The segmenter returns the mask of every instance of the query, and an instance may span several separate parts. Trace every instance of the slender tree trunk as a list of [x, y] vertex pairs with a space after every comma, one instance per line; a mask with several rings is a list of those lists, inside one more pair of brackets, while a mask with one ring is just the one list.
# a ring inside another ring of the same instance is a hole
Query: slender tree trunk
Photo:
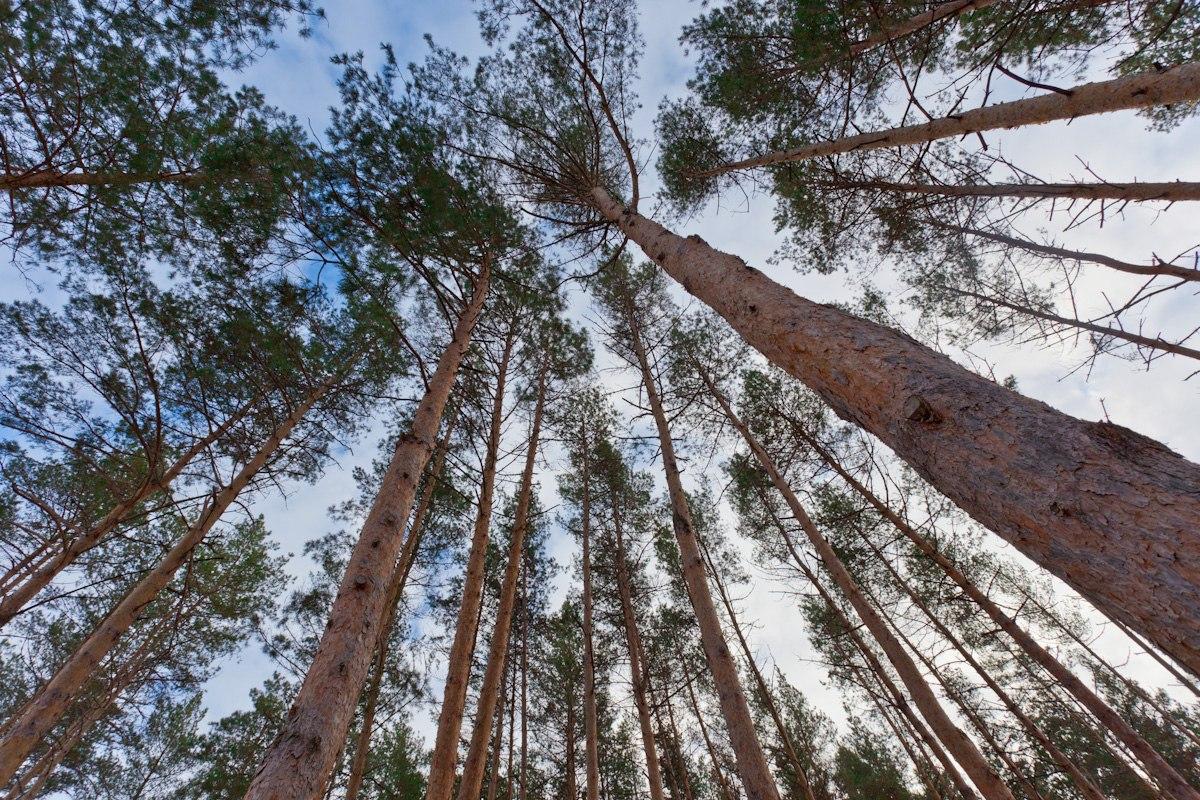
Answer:
[[1118, 271], [1143, 276], [1167, 276], [1189, 281], [1200, 281], [1200, 270], [1175, 265], [1159, 261], [1152, 265], [1135, 264], [1097, 253], [1077, 251], [1036, 242], [999, 232], [958, 225], [935, 220], [931, 223], [943, 229], [995, 242], [1034, 253], [1060, 259], [1093, 263]]
[[503, 672], [523, 559], [525, 537], [530, 524], [529, 514], [533, 491], [533, 482], [546, 393], [547, 365], [543, 362], [538, 379], [537, 397], [509, 547], [507, 563], [483, 681], [480, 690], [476, 719], [459, 789], [458, 800], [477, 800], [481, 789], [489, 728], [488, 722], [498, 701], [500, 683]]
[[656, 424], [664, 469], [672, 510], [673, 531], [680, 550], [681, 571], [700, 632], [701, 641], [716, 689], [741, 781], [749, 800], [780, 800], [778, 790], [759, 741], [735, 664], [726, 642], [712, 597], [690, 510], [680, 476], [667, 416], [663, 408], [631, 300], [626, 298], [631, 344], [638, 362], [647, 399]]
[[687, 764], [683, 748], [683, 743], [676, 722], [671, 699], [671, 694], [664, 685], [662, 702], [666, 708], [668, 721], [671, 737], [675, 745], [675, 752], [677, 756], [680, 783], [685, 800], [694, 800], [694, 794], [692, 788]]
[[[991, 675], [963, 643], [941, 620], [921, 597], [913, 590], [908, 582], [892, 565], [883, 554], [867, 536], [859, 535], [882, 563], [907, 596], [922, 612], [962, 658], [980, 677], [1006, 708], [1021, 724], [1026, 731], [1047, 753], [1056, 764], [1070, 777], [1082, 796], [1088, 800], [1105, 800], [1103, 793], [1069, 756], [1062, 752], [997, 681]], [[1009, 763], [1009, 768], [1019, 775], [1014, 764]], [[932, 670], [932, 665], [926, 660], [927, 666]]]
[[1180, 671], [1171, 661], [1150, 644], [1142, 639], [1138, 634], [1119, 620], [1110, 618], [1114, 625], [1132, 641], [1152, 658], [1196, 697], [1200, 700], [1200, 687]]
[[842, 416], [874, 434], [952, 501], [1105, 611], [1141, 633], [1194, 672], [1200, 672], [1200, 611], [1194, 601], [1200, 589], [1200, 469], [1160, 444], [1117, 425], [1081, 421], [983, 379], [901, 333], [799, 297], [735, 257], [714, 250], [696, 236], [684, 239], [636, 213], [627, 213], [605, 191], [591, 193], [598, 209], [689, 291], [722, 315], [748, 342], [776, 364], [808, 385]]
[[718, 783], [722, 797], [728, 800], [735, 797], [721, 767], [717, 751], [712, 741], [694, 689], [692, 683], [692, 679], [682, 653], [677, 649], [677, 654], [692, 709], [695, 716]]
[[[487, 800], [495, 800], [499, 777], [500, 757], [503, 747], [505, 715], [503, 704], [498, 704], [495, 716], [495, 731], [493, 735], [490, 771], [487, 794]], [[506, 682], [511, 682], [506, 675]]]
[[788, 730], [776, 705], [769, 686], [757, 665], [740, 625], [734, 608], [723, 583], [706, 547], [701, 542], [701, 548], [720, 598], [753, 676], [763, 703], [772, 719], [784, 748], [785, 754], [794, 774], [800, 782], [802, 790], [807, 800], [816, 800], [812, 788]]
[[317, 402], [335, 386], [332, 380], [318, 387], [303, 402], [296, 406], [226, 486], [213, 494], [187, 532], [164, 555], [159, 562], [130, 589], [117, 605], [75, 651], [48, 682], [35, 693], [13, 717], [14, 721], [0, 741], [0, 787], [9, 781], [32, 750], [60, 720], [94, 672], [134, 623], [145, 606], [154, 600], [171, 581], [180, 567], [187, 562], [195, 549], [252, 480], [268, 463], [294, 428]]
[[202, 170], [189, 170], [174, 172], [152, 173], [118, 173], [60, 172], [50, 169], [40, 169], [21, 173], [9, 173], [0, 175], [0, 191], [12, 191], [22, 189], [81, 186], [125, 186], [152, 183], [190, 183], [204, 180], [207, 176]]
[[390, 587], [385, 617], [380, 627], [374, 663], [368, 688], [361, 726], [356, 741], [345, 793], [345, 800], [357, 800], [365, 776], [376, 712], [389, 650], [389, 639], [395, 613], [414, 565], [424, 531], [424, 521], [432, 503], [433, 495], [444, 467], [453, 421], [447, 427], [436, 452], [435, 459], [428, 473], [421, 497], [409, 527], [409, 532]]
[[1200, 64], [1191, 62], [1132, 76], [1080, 85], [1064, 92], [1053, 92], [1035, 97], [987, 106], [922, 123], [869, 132], [752, 157], [694, 173], [699, 177], [715, 176], [735, 171], [800, 161], [835, 154], [906, 145], [918, 145], [937, 140], [999, 129], [1009, 129], [1123, 110], [1193, 102], [1200, 98]]
[[470, 300], [457, 321], [450, 343], [442, 354], [407, 433], [399, 441], [358, 540], [349, 558], [347, 569], [313, 661], [290, 710], [286, 726], [269, 749], [247, 793], [246, 800], [309, 800], [318, 796], [332, 770], [368, 671], [384, 613], [390, 581], [402, 543], [399, 532], [411, 509], [418, 481], [433, 451], [444, 410], [488, 292], [491, 264], [485, 260]]
[[933, 25], [941, 20], [993, 5], [1001, 0], [952, 0], [940, 4], [929, 10], [898, 23], [880, 32], [852, 44], [848, 50], [850, 55], [859, 55]]
[[630, 661], [631, 683], [642, 741], [651, 800], [665, 800], [662, 781], [662, 773], [655, 742], [647, 694], [646, 678], [641, 656], [641, 641], [633, 599], [622, 527], [617, 490], [614, 485], [612, 503], [615, 548], [613, 556], [616, 566], [616, 575], [628, 656]]
[[449, 654], [443, 696], [425, 796], [426, 800], [450, 800], [455, 777], [460, 734], [482, 605], [485, 576], [484, 572], [492, 511], [496, 468], [501, 442], [505, 388], [514, 340], [514, 330], [510, 327], [497, 373], [486, 453], [483, 464], [476, 518], [466, 568], [461, 601], [454, 637]]
[[1079, 200], [1083, 201], [1102, 200], [1129, 202], [1145, 202], [1152, 201], [1175, 202], [1200, 200], [1200, 183], [1196, 182], [1066, 183], [940, 184], [910, 183], [875, 180], [839, 180], [832, 181], [817, 181], [816, 185], [835, 189], [858, 190], [876, 190], [906, 194], [934, 195], [952, 197], [987, 197]]
[[528, 627], [529, 620], [528, 601], [528, 559], [525, 557], [522, 571], [521, 610], [521, 742], [520, 776], [521, 780], [520, 800], [527, 800], [528, 762]]
[[577, 800], [578, 795], [576, 775], [575, 745], [576, 747], [575, 732], [576, 724], [574, 698], [568, 696], [566, 720], [565, 741], [565, 800]]
[[968, 597], [1036, 663], [1044, 669], [1106, 728], [1131, 751], [1165, 790], [1176, 797], [1196, 800], [1200, 796], [1124, 718], [998, 606], [930, 542], [852, 475], [793, 418], [788, 418], [793, 430], [860, 495], [924, 554], [935, 562]]
[[[583, 634], [584, 652], [583, 656], [586, 774], [586, 800], [599, 800], [599, 773], [598, 728], [595, 682], [593, 595], [590, 544], [591, 535], [590, 450], [585, 435], [584, 440], [581, 481], [582, 485], [581, 516], [582, 538], [583, 602]], [[577, 800], [573, 794], [569, 800]]]
[[769, 455], [734, 411], [725, 397], [708, 379], [705, 373], [704, 379], [732, 426], [737, 429], [805, 532], [825, 567], [892, 664], [924, 718], [987, 800], [1014, 800], [1012, 794], [969, 737], [964, 734], [947, 714], [912, 659], [889, 629], [882, 617], [870, 603], [828, 541], [817, 528]]
[[39, 566], [19, 584], [9, 589], [7, 585], [16, 575], [6, 575], [6, 591], [0, 603], [0, 628], [8, 623], [43, 589], [82, 555], [104, 540], [121, 524], [126, 521], [141, 504], [155, 493], [166, 490], [191, 462], [226, 434], [229, 428], [248, 414], [256, 404], [252, 402], [242, 406], [209, 433], [196, 441], [160, 475], [149, 475], [130, 496], [120, 502], [89, 530], [74, 538], [61, 551]]

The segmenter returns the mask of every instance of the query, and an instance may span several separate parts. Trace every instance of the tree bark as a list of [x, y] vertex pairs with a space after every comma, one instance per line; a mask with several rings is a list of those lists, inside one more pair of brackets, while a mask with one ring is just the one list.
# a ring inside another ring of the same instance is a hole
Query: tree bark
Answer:
[[680, 550], [681, 572], [696, 619], [705, 656], [713, 678], [740, 778], [749, 800], [780, 800], [778, 789], [759, 741], [735, 664], [726, 642], [711, 594], [691, 514], [677, 464], [668, 420], [660, 399], [632, 302], [627, 298], [627, 321], [631, 335], [631, 345], [638, 362], [647, 399], [656, 424], [662, 459], [672, 510], [673, 531]]
[[0, 741], [0, 787], [8, 783], [31, 751], [59, 721], [102, 661], [135, 622], [142, 609], [158, 596], [229, 507], [277, 452], [285, 439], [313, 406], [334, 387], [334, 381], [328, 381], [313, 391], [302, 403], [298, 404], [226, 485], [213, 494], [187, 532], [163, 556], [157, 564], [132, 587], [115, 607], [58, 670], [52, 678], [31, 697], [13, 717], [14, 721]]
[[987, 106], [921, 123], [874, 131], [761, 155], [694, 172], [696, 177], [711, 177], [735, 171], [799, 161], [842, 153], [918, 144], [991, 130], [1015, 128], [1123, 110], [1192, 102], [1200, 98], [1200, 63], [1189, 62], [1163, 69], [1110, 80], [1084, 84], [1062, 92], [1053, 92], [1035, 97]]
[[888, 628], [885, 621], [868, 600], [828, 541], [817, 528], [769, 455], [734, 411], [725, 396], [709, 382], [708, 387], [730, 423], [746, 442], [758, 463], [767, 474], [802, 528], [826, 569], [888, 658], [926, 721], [987, 800], [1015, 800], [1009, 789], [993, 769], [971, 739], [964, 734], [949, 716], [911, 658]]
[[[595, 685], [595, 668], [593, 630], [594, 626], [590, 540], [591, 536], [590, 525], [591, 511], [590, 470], [591, 454], [585, 435], [583, 450], [581, 477], [582, 491], [581, 508], [583, 585], [582, 590], [583, 618], [583, 640], [584, 698], [586, 772], [586, 800], [599, 800], [599, 775], [598, 724]], [[569, 800], [576, 800], [573, 794]]]
[[[41, 565], [21, 583], [4, 594], [0, 604], [0, 629], [10, 621], [43, 589], [79, 557], [106, 539], [115, 528], [127, 520], [138, 506], [155, 493], [168, 489], [173, 482], [194, 459], [225, 435], [229, 428], [249, 413], [255, 405], [252, 401], [242, 406], [208, 434], [196, 441], [158, 477], [148, 476], [133, 493], [115, 506], [89, 530], [71, 540], [63, 550]], [[10, 582], [14, 576], [8, 575], [5, 582]]]
[[480, 688], [476, 719], [459, 789], [458, 800], [477, 800], [482, 785], [491, 717], [498, 700], [523, 560], [525, 536], [530, 525], [529, 514], [533, 491], [533, 482], [546, 393], [547, 363], [543, 363], [538, 379], [537, 397], [510, 542], [506, 567], [483, 682]]
[[739, 622], [734, 608], [723, 583], [706, 547], [700, 547], [707, 562], [720, 598], [753, 676], [763, 702], [775, 726], [786, 756], [793, 772], [801, 784], [806, 800], [816, 800], [812, 788], [788, 730], [776, 705], [769, 686], [757, 665]]
[[1061, 259], [1093, 263], [1126, 273], [1144, 276], [1168, 276], [1188, 281], [1200, 281], [1200, 270], [1174, 265], [1160, 261], [1153, 265], [1142, 265], [1124, 261], [1102, 254], [1083, 251], [1077, 251], [1039, 243], [1003, 233], [952, 224], [938, 221], [933, 221], [936, 227], [987, 240], [1035, 253]]
[[736, 796], [731, 790], [720, 764], [717, 751], [712, 741], [699, 706], [698, 699], [693, 687], [690, 673], [682, 653], [677, 650], [679, 660], [691, 706], [712, 764], [713, 772], [717, 780], [722, 798], [730, 800]]
[[498, 368], [486, 452], [483, 465], [477, 511], [462, 590], [462, 598], [454, 637], [449, 654], [441, 708], [425, 796], [426, 800], [450, 800], [455, 777], [460, 734], [482, 605], [485, 575], [484, 573], [493, 504], [496, 468], [501, 442], [505, 388], [514, 340], [514, 331], [510, 328]]
[[175, 172], [153, 173], [122, 173], [60, 172], [50, 169], [17, 173], [7, 173], [0, 176], [0, 191], [12, 191], [22, 189], [82, 186], [126, 186], [151, 183], [190, 183], [204, 180], [208, 175], [201, 170], [187, 170]]
[[652, 221], [625, 210], [603, 190], [591, 192], [598, 209], [689, 291], [718, 312], [752, 345], [773, 362], [808, 385], [840, 415], [876, 435], [944, 495], [1102, 609], [1141, 633], [1193, 672], [1200, 672], [1200, 536], [1200, 468], [1158, 443], [1119, 426], [1078, 420], [976, 375], [903, 334], [801, 298], [737, 258], [712, 249], [698, 237], [681, 238]]
[[845, 481], [925, 555], [934, 561], [967, 596], [1036, 663], [1044, 669], [1107, 729], [1130, 750], [1167, 792], [1179, 798], [1200, 799], [1200, 794], [1115, 710], [996, 604], [930, 542], [852, 475], [818, 442], [793, 419], [788, 419], [794, 432]]
[[429, 471], [421, 497], [409, 527], [409, 531], [390, 586], [385, 615], [379, 630], [379, 637], [365, 705], [345, 791], [345, 800], [357, 800], [366, 772], [374, 721], [389, 650], [389, 638], [396, 609], [414, 565], [424, 531], [424, 522], [432, 502], [432, 498], [444, 467], [453, 421], [447, 428], [437, 449], [435, 459]]
[[631, 673], [631, 683], [645, 757], [650, 796], [651, 800], [665, 800], [662, 781], [662, 773], [655, 742], [650, 716], [645, 673], [641, 657], [641, 643], [632, 596], [632, 592], [619, 508], [619, 500], [613, 486], [613, 522], [615, 541], [614, 557], [620, 604]]
[[402, 543], [399, 531], [411, 509], [417, 484], [431, 456], [444, 411], [475, 324], [481, 313], [490, 283], [490, 261], [485, 259], [471, 298], [456, 323], [452, 338], [441, 356], [407, 433], [400, 439], [354, 549], [315, 657], [289, 712], [287, 725], [270, 747], [246, 795], [246, 800], [311, 800], [319, 796], [333, 768], [370, 665], [386, 603], [388, 586]]

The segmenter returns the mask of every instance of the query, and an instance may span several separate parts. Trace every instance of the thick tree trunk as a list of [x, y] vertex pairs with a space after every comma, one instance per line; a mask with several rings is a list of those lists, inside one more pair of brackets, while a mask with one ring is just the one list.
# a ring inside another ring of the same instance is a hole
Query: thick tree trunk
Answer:
[[616, 564], [616, 575], [628, 656], [630, 664], [632, 690], [642, 741], [651, 800], [665, 800], [662, 781], [662, 773], [655, 742], [647, 694], [646, 678], [641, 656], [641, 643], [627, 562], [618, 498], [614, 486], [613, 505], [613, 523], [615, 539], [614, 559]]
[[449, 654], [441, 708], [425, 796], [427, 800], [450, 800], [455, 777], [460, 734], [482, 605], [485, 574], [485, 565], [493, 504], [496, 468], [501, 440], [507, 375], [514, 341], [514, 331], [510, 328], [498, 368], [475, 521], [462, 590], [462, 598], [454, 636]]
[[1200, 281], [1200, 270], [1175, 265], [1159, 261], [1152, 265], [1142, 265], [1124, 261], [1102, 254], [1083, 251], [1077, 251], [1036, 242], [999, 232], [963, 226], [937, 221], [932, 221], [936, 227], [987, 240], [1034, 253], [1064, 260], [1094, 263], [1122, 272], [1143, 276], [1167, 276], [1189, 281]]
[[1036, 663], [1044, 669], [1126, 747], [1130, 750], [1167, 792], [1181, 799], [1200, 800], [1200, 794], [1116, 711], [995, 603], [929, 541], [851, 474], [818, 442], [792, 418], [785, 416], [798, 436], [874, 508], [925, 555], [935, 562], [968, 597]]
[[786, 725], [773, 698], [770, 688], [757, 665], [739, 622], [734, 608], [723, 583], [706, 547], [702, 545], [702, 551], [707, 561], [712, 578], [754, 679], [763, 703], [772, 719], [793, 773], [799, 781], [806, 800], [816, 800], [810, 783]]
[[[585, 734], [586, 774], [586, 800], [599, 800], [599, 776], [598, 723], [595, 684], [595, 669], [593, 633], [594, 625], [590, 542], [591, 536], [590, 450], [585, 436], [584, 441], [581, 476], [582, 492], [581, 508], [583, 585], [582, 589], [584, 650], [583, 657], [584, 684], [583, 689]], [[572, 794], [570, 800], [576, 800]]]
[[136, 621], [142, 609], [159, 595], [228, 508], [278, 451], [283, 442], [310, 409], [335, 386], [331, 380], [317, 388], [301, 404], [297, 405], [225, 487], [214, 493], [184, 536], [180, 538], [152, 569], [131, 588], [116, 606], [58, 670], [13, 717], [13, 722], [0, 741], [0, 787], [9, 781], [32, 750], [60, 720], [99, 665]]
[[715, 176], [735, 171], [799, 161], [842, 153], [907, 145], [918, 145], [937, 140], [999, 129], [1008, 129], [1116, 111], [1191, 102], [1200, 99], [1200, 63], [1189, 63], [1118, 79], [1084, 84], [1063, 92], [1053, 92], [1035, 97], [987, 106], [922, 123], [880, 130], [770, 153], [695, 172], [697, 177]]
[[379, 630], [379, 637], [364, 709], [344, 796], [346, 800], [357, 800], [365, 776], [378, 701], [389, 651], [389, 639], [395, 613], [416, 560], [424, 530], [424, 523], [445, 463], [453, 422], [447, 426], [436, 452], [435, 460], [428, 473], [419, 503], [411, 521], [405, 543], [391, 582], [385, 616]]
[[672, 510], [673, 529], [680, 553], [682, 575], [695, 616], [707, 662], [713, 678], [740, 778], [749, 800], [780, 800], [778, 790], [755, 730], [747, 701], [712, 598], [703, 561], [675, 456], [668, 419], [661, 402], [640, 332], [635, 310], [630, 302], [627, 309], [627, 321], [631, 334], [631, 344], [641, 372], [643, 386], [657, 429], [662, 459]]
[[603, 189], [591, 193], [598, 209], [689, 291], [722, 315], [754, 348], [819, 394], [838, 413], [881, 439], [945, 496], [1107, 612], [1141, 633], [1194, 672], [1200, 672], [1200, 536], [1200, 468], [1156, 442], [1117, 425], [1081, 421], [983, 379], [901, 333], [799, 297], [735, 257], [716, 251], [697, 237], [683, 238], [639, 215], [625, 212]]
[[817, 528], [769, 455], [734, 411], [723, 394], [710, 383], [709, 388], [731, 424], [739, 432], [799, 523], [828, 572], [886, 655], [929, 725], [987, 800], [1015, 800], [1010, 791], [969, 737], [963, 733], [945, 711], [916, 665], [860, 588], [828, 541]]
[[[59, 552], [47, 561], [39, 565], [18, 585], [6, 591], [0, 603], [0, 628], [8, 623], [43, 589], [78, 558], [104, 540], [121, 524], [127, 520], [143, 502], [156, 493], [167, 489], [191, 462], [226, 434], [229, 428], [248, 414], [256, 404], [252, 402], [246, 404], [233, 413], [209, 433], [195, 442], [160, 475], [150, 476], [128, 497], [115, 506], [89, 530], [74, 538]], [[6, 584], [10, 583], [17, 575], [6, 575]]]
[[471, 332], [482, 311], [489, 287], [490, 263], [485, 261], [471, 298], [456, 323], [452, 338], [441, 356], [407, 433], [400, 439], [354, 549], [315, 656], [289, 712], [287, 724], [268, 751], [248, 791], [246, 800], [311, 800], [319, 796], [333, 768], [368, 671], [386, 604], [389, 584], [402, 543], [400, 531], [411, 510], [417, 484], [436, 445], [437, 432], [460, 365], [469, 347]]
[[498, 701], [523, 560], [525, 536], [530, 525], [529, 514], [533, 491], [533, 482], [546, 394], [547, 366], [543, 363], [539, 377], [536, 403], [510, 540], [506, 567], [484, 676], [480, 691], [476, 718], [459, 788], [458, 800], [477, 800], [482, 785], [491, 717]]
[[1100, 200], [1131, 202], [1144, 202], [1155, 201], [1172, 202], [1200, 200], [1200, 183], [1179, 181], [1167, 182], [1097, 183], [1012, 183], [990, 184], [934, 184], [879, 181], [836, 180], [827, 182], [817, 180], [816, 185], [835, 189], [858, 190], [876, 190], [905, 194], [934, 195], [952, 197], [980, 197], [1054, 199], [1087, 201]]

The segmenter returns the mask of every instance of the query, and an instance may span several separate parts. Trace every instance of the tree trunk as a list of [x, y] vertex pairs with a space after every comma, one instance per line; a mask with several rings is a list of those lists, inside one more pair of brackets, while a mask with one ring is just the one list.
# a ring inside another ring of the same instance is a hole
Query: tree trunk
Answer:
[[528, 760], [528, 627], [529, 620], [528, 603], [528, 560], [526, 557], [522, 571], [521, 610], [521, 744], [520, 775], [521, 779], [520, 800], [527, 800]]
[[[598, 724], [595, 685], [595, 672], [593, 630], [594, 625], [590, 544], [591, 497], [590, 492], [590, 469], [591, 455], [585, 436], [583, 451], [581, 480], [582, 486], [581, 516], [582, 534], [582, 559], [583, 581], [582, 593], [583, 615], [583, 644], [585, 742], [586, 764], [586, 800], [599, 800], [599, 775]], [[577, 800], [573, 794], [569, 800]]]
[[[1105, 800], [1103, 793], [1080, 769], [1071, 758], [1061, 751], [1054, 743], [1022, 709], [1003, 687], [992, 676], [963, 643], [941, 620], [892, 565], [884, 555], [866, 535], [859, 535], [882, 563], [901, 589], [932, 623], [938, 631], [980, 677], [1006, 708], [1021, 724], [1026, 731], [1048, 754], [1051, 758], [1073, 781], [1083, 797], [1089, 800]], [[1019, 775], [1015, 765], [1009, 763], [1009, 768]], [[932, 664], [926, 659], [927, 667], [933, 670]], [[942, 681], [944, 687], [950, 688]]]
[[[21, 583], [5, 593], [0, 603], [0, 628], [8, 623], [43, 589], [80, 556], [106, 539], [113, 530], [128, 519], [138, 506], [155, 493], [168, 489], [172, 483], [193, 460], [221, 438], [232, 426], [250, 412], [256, 403], [250, 402], [241, 407], [205, 436], [200, 438], [159, 476], [148, 476], [134, 492], [115, 506], [89, 530], [71, 540], [64, 549], [34, 571]], [[5, 583], [9, 584], [16, 575], [5, 575]]]
[[806, 800], [816, 800], [810, 783], [795, 748], [790, 734], [775, 703], [768, 684], [757, 665], [740, 625], [734, 608], [723, 583], [706, 547], [702, 543], [701, 548], [720, 598], [753, 676], [763, 703], [772, 719], [792, 770], [800, 782]]
[[530, 525], [529, 514], [533, 491], [533, 482], [546, 393], [547, 364], [543, 362], [538, 379], [537, 397], [510, 542], [505, 573], [483, 681], [480, 690], [476, 719], [459, 789], [458, 800], [477, 800], [482, 785], [490, 719], [497, 703], [510, 633], [524, 553], [525, 536]]
[[816, 181], [815, 185], [826, 188], [845, 190], [877, 190], [895, 193], [965, 197], [1021, 198], [1077, 200], [1083, 201], [1104, 200], [1131, 202], [1163, 201], [1172, 202], [1200, 200], [1200, 183], [1179, 181], [1167, 182], [1099, 183], [1012, 183], [990, 184], [952, 184], [892, 182], [877, 180], [837, 180], [833, 181]]
[[741, 435], [801, 526], [828, 572], [886, 655], [929, 725], [987, 800], [1015, 800], [1009, 789], [988, 763], [973, 741], [962, 732], [944, 710], [915, 663], [889, 629], [882, 617], [871, 604], [832, 547], [813, 522], [769, 455], [730, 406], [727, 399], [704, 375], [707, 386], [731, 424]]
[[793, 419], [789, 419], [793, 430], [860, 495], [924, 554], [935, 562], [968, 597], [1036, 663], [1044, 669], [1106, 728], [1131, 751], [1166, 791], [1179, 798], [1200, 799], [1200, 793], [1190, 786], [1122, 716], [1039, 643], [1022, 627], [996, 604], [930, 542], [852, 475], [821, 445]]
[[1152, 440], [1116, 425], [1081, 421], [983, 379], [901, 333], [799, 297], [735, 257], [714, 250], [696, 236], [684, 239], [636, 213], [627, 213], [602, 189], [591, 194], [599, 210], [689, 291], [717, 311], [751, 344], [776, 364], [808, 385], [842, 416], [876, 435], [945, 496], [1108, 613], [1140, 632], [1195, 673], [1200, 671], [1200, 610], [1194, 600], [1200, 589], [1200, 468]]
[[716, 176], [734, 171], [800, 161], [835, 154], [906, 145], [918, 145], [937, 140], [999, 129], [1008, 129], [1123, 110], [1193, 102], [1200, 98], [1200, 63], [1188, 63], [1131, 76], [1081, 85], [1063, 92], [1053, 92], [1035, 97], [987, 106], [922, 123], [880, 130], [770, 153], [695, 172], [696, 177]]
[[202, 170], [190, 170], [160, 173], [119, 173], [59, 172], [49, 169], [18, 173], [7, 173], [0, 176], [0, 191], [12, 191], [22, 189], [80, 186], [125, 186], [152, 183], [190, 183], [204, 180], [207, 176]]
[[484, 572], [492, 511], [496, 468], [501, 442], [505, 388], [514, 340], [514, 330], [510, 328], [498, 369], [486, 452], [483, 465], [477, 511], [462, 591], [462, 598], [454, 637], [449, 654], [441, 708], [425, 796], [426, 800], [450, 800], [455, 777], [460, 734], [482, 605], [485, 576]]
[[[500, 757], [503, 749], [505, 720], [503, 704], [498, 704], [495, 716], [495, 731], [493, 735], [489, 782], [486, 796], [488, 800], [495, 800], [499, 777]], [[510, 682], [506, 676], [506, 684]]]
[[184, 536], [180, 538], [152, 569], [137, 582], [99, 625], [72, 654], [49, 681], [35, 693], [13, 717], [13, 723], [0, 741], [0, 787], [8, 782], [31, 751], [59, 721], [102, 661], [135, 622], [142, 609], [159, 595], [224, 513], [257, 474], [271, 459], [294, 428], [314, 405], [334, 387], [334, 381], [328, 381], [317, 388], [300, 404], [296, 406], [253, 456], [222, 489], [214, 493]]
[[1143, 276], [1168, 276], [1187, 281], [1200, 281], [1200, 270], [1169, 264], [1156, 259], [1157, 263], [1150, 265], [1142, 265], [1124, 261], [1102, 254], [1083, 251], [1077, 251], [1039, 243], [1003, 233], [958, 225], [934, 220], [932, 224], [943, 229], [995, 242], [1030, 252], [1066, 260], [1094, 263], [1122, 272]]
[[691, 784], [690, 777], [683, 749], [683, 743], [676, 723], [671, 700], [671, 693], [663, 686], [663, 698], [662, 702], [666, 708], [671, 737], [675, 745], [675, 751], [678, 757], [678, 768], [683, 797], [687, 800], [695, 800]]
[[850, 55], [859, 55], [887, 43], [897, 40], [934, 24], [944, 19], [993, 5], [1001, 0], [952, 0], [942, 3], [927, 11], [891, 26], [885, 30], [854, 43], [847, 49]]
[[578, 794], [577, 790], [575, 748], [576, 743], [575, 734], [576, 721], [575, 716], [575, 706], [572, 697], [568, 697], [565, 729], [565, 785], [564, 790], [565, 800], [577, 800]]
[[740, 778], [749, 800], [780, 800], [777, 786], [757, 737], [749, 707], [712, 598], [689, 507], [678, 469], [668, 420], [660, 399], [632, 303], [626, 298], [631, 344], [637, 359], [648, 401], [657, 428], [663, 464], [672, 510], [673, 531], [680, 550], [681, 570], [700, 633], [701, 642], [717, 693]]
[[407, 433], [399, 441], [350, 559], [316, 654], [290, 710], [285, 728], [271, 745], [247, 793], [246, 800], [311, 800], [321, 793], [346, 734], [371, 661], [387, 599], [388, 586], [402, 542], [399, 531], [410, 513], [418, 481], [433, 451], [443, 412], [487, 295], [490, 276], [490, 262], [485, 260], [470, 300], [457, 321], [450, 343], [442, 354]]
[[641, 642], [633, 600], [620, 514], [618, 507], [619, 502], [613, 486], [613, 522], [616, 546], [614, 552], [618, 590], [631, 673], [631, 682], [645, 757], [650, 796], [651, 800], [665, 800], [662, 782], [662, 775], [651, 722], [644, 668], [641, 657]]
[[717, 751], [711, 739], [692, 684], [692, 679], [682, 652], [676, 650], [679, 660], [691, 706], [694, 713], [713, 768], [714, 775], [719, 785], [721, 796], [727, 800], [731, 800], [735, 797], [721, 768]]
[[345, 791], [345, 800], [357, 800], [365, 774], [373, 730], [373, 725], [388, 655], [390, 634], [395, 613], [415, 561], [424, 532], [424, 521], [432, 502], [433, 495], [444, 467], [453, 421], [447, 427], [436, 452], [435, 460], [429, 471], [421, 497], [409, 527], [409, 532], [390, 586], [385, 615], [379, 630], [379, 639], [363, 714]]

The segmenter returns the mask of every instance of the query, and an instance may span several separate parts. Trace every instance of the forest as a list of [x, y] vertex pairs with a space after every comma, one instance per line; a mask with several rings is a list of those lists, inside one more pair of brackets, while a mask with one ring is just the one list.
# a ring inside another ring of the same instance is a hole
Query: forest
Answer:
[[[296, 0], [0, 0], [0, 800], [1200, 800], [1200, 468], [1194, 414], [1200, 357], [1200, 233], [1190, 203], [1199, 200], [1200, 0], [626, 0], [466, 0], [466, 5], [376, 2], [402, 40], [381, 43], [361, 3]], [[464, 29], [447, 39], [409, 24], [440, 16]], [[309, 75], [329, 75], [329, 103]], [[298, 111], [309, 94], [322, 116]]]

